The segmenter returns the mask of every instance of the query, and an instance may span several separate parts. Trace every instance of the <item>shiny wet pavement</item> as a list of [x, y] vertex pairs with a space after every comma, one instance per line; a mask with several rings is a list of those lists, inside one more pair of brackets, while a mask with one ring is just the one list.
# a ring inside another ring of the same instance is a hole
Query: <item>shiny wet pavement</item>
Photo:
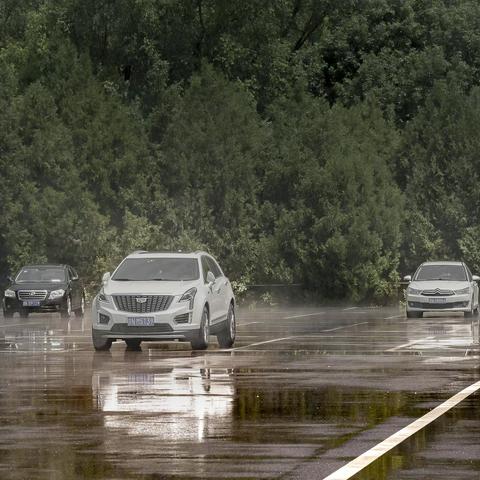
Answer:
[[[396, 308], [298, 308], [251, 309], [245, 308], [238, 311], [238, 337], [234, 349], [222, 350], [214, 342], [206, 352], [191, 351], [184, 343], [143, 343], [141, 351], [127, 351], [123, 342], [114, 343], [111, 352], [94, 353], [90, 343], [90, 318], [63, 320], [54, 315], [33, 315], [26, 319], [0, 319], [0, 479], [143, 479], [204, 478], [218, 479], [295, 478], [324, 478], [480, 378], [478, 320], [446, 315], [409, 320]], [[480, 394], [476, 393], [364, 469], [354, 479], [480, 479]]]

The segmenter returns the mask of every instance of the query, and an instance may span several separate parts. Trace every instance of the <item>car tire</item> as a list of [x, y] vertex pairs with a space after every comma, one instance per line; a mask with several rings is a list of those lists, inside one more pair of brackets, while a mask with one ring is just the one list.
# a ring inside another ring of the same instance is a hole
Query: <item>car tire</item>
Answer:
[[422, 318], [423, 316], [423, 312], [413, 311], [407, 311], [407, 318]]
[[61, 318], [69, 318], [71, 315], [72, 311], [72, 307], [71, 300], [70, 296], [67, 296], [61, 307], [60, 312]]
[[19, 314], [21, 318], [28, 318], [29, 314], [29, 312], [25, 309], [21, 309], [20, 311], [19, 309]]
[[205, 304], [202, 314], [201, 322], [200, 327], [196, 336], [196, 337], [191, 340], [191, 345], [192, 349], [197, 350], [204, 350], [208, 348], [209, 338], [209, 311], [207, 306]]
[[8, 312], [10, 311], [3, 310], [3, 317], [6, 318], [12, 318], [13, 316], [13, 312]]
[[140, 350], [141, 348], [141, 340], [137, 339], [126, 339], [124, 340], [129, 350]]
[[76, 317], [83, 317], [85, 312], [85, 299], [84, 295], [82, 295], [80, 307], [74, 310], [74, 312]]
[[236, 330], [236, 320], [234, 306], [231, 302], [228, 312], [226, 326], [222, 331], [218, 333], [217, 338], [219, 344], [221, 348], [231, 348], [235, 342]]
[[108, 338], [105, 338], [92, 334], [92, 337], [93, 345], [96, 351], [106, 351], [110, 350], [113, 340]]

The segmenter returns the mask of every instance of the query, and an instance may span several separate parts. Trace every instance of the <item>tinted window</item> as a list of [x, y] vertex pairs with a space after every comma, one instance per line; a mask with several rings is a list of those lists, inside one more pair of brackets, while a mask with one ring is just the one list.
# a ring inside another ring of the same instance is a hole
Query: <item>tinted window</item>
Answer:
[[465, 268], [461, 265], [429, 265], [421, 266], [415, 276], [415, 280], [419, 281], [434, 280], [466, 281], [467, 280]]
[[18, 274], [15, 281], [18, 283], [37, 283], [44, 282], [61, 283], [66, 281], [66, 272], [64, 268], [46, 267], [24, 267]]
[[125, 260], [119, 267], [112, 278], [113, 280], [122, 281], [150, 281], [154, 280], [159, 281], [184, 281], [195, 280], [199, 278], [199, 271], [197, 259], [192, 258], [131, 258]]

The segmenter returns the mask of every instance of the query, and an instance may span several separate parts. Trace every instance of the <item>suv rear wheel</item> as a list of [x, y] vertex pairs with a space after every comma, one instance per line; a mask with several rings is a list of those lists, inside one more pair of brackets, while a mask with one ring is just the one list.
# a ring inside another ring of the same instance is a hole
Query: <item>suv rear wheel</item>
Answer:
[[235, 313], [233, 304], [230, 304], [229, 310], [227, 316], [227, 320], [225, 328], [220, 332], [218, 333], [217, 338], [219, 344], [221, 348], [229, 348], [233, 346], [235, 340], [236, 332], [236, 324]]
[[208, 308], [205, 304], [202, 314], [201, 322], [197, 337], [191, 340], [191, 345], [193, 349], [198, 350], [204, 350], [208, 348], [209, 338], [209, 315]]

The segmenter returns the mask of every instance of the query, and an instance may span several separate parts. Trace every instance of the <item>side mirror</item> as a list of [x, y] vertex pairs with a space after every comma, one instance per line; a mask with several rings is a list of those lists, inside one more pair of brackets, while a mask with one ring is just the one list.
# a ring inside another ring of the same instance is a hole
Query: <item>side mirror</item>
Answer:
[[476, 282], [480, 281], [480, 276], [476, 275], [472, 275], [472, 280]]
[[208, 271], [207, 276], [207, 283], [212, 284], [215, 282], [215, 278], [214, 274], [210, 271]]
[[77, 276], [73, 276], [72, 279], [72, 281], [78, 281], [79, 279], [78, 274]]
[[14, 278], [13, 280], [12, 276], [7, 276], [7, 280], [11, 283], [14, 283]]
[[411, 275], [406, 275], [408, 276], [404, 276], [403, 279], [404, 281], [411, 282], [412, 278]]
[[105, 272], [102, 278], [102, 282], [103, 284], [107, 283], [110, 278], [110, 272], [106, 272], [106, 274]]

